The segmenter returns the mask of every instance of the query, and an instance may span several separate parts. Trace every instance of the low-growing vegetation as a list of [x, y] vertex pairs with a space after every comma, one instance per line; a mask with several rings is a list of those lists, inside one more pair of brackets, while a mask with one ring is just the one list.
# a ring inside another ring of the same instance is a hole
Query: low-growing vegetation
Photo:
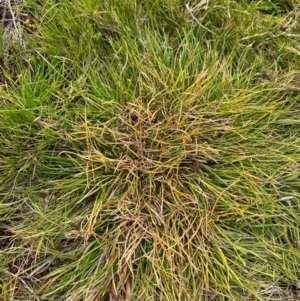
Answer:
[[2, 19], [0, 100], [0, 300], [75, 301], [209, 301], [300, 300], [300, 291], [300, 7], [296, 1], [205, 0], [201, 1], [161, 0], [104, 0], [46, 0], [7, 0], [0, 4]]

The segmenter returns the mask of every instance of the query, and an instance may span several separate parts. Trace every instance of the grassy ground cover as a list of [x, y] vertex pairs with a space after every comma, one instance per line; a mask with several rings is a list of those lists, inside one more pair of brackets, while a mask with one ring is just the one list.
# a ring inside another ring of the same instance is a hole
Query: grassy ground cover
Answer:
[[299, 300], [300, 282], [300, 56], [300, 10], [295, 1], [205, 0], [190, 1], [168, 0], [123, 1], [75, 0], [25, 1], [3, 1], [2, 13], [0, 121], [0, 300], [135, 301], [209, 301]]

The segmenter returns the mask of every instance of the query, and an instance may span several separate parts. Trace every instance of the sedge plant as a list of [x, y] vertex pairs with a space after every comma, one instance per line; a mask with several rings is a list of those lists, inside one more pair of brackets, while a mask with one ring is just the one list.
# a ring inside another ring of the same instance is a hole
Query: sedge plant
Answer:
[[299, 15], [292, 0], [281, 6], [267, 1], [252, 1], [214, 0], [185, 2], [176, 0], [138, 1], [89, 0], [35, 1], [22, 2], [22, 11], [35, 17], [22, 23], [22, 41], [9, 45], [2, 52], [7, 68], [3, 69], [6, 79], [0, 91], [0, 300], [22, 300], [177, 301], [203, 301], [298, 300], [300, 283], [300, 193], [299, 44]]

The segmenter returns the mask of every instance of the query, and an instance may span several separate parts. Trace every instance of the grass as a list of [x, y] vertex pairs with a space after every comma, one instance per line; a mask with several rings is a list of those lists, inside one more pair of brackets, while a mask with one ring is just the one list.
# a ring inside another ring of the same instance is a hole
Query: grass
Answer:
[[182, 2], [178, 0], [112, 1], [81, 0], [41, 1], [6, 1], [18, 17], [18, 33], [12, 43], [7, 37], [16, 28], [3, 26], [1, 53], [3, 82], [0, 91], [0, 272], [0, 300], [54, 300], [81, 301], [85, 300], [116, 301], [122, 300], [209, 301], [299, 300], [300, 282], [300, 168], [299, 69], [300, 16], [294, 1], [245, 1], [216, 0]]

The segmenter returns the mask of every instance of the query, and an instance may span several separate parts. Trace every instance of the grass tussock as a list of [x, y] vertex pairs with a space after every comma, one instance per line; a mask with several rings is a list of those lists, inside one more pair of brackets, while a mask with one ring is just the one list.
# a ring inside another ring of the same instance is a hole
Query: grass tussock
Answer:
[[71, 1], [29, 1], [19, 3], [23, 18], [21, 40], [11, 45], [3, 42], [1, 52], [6, 80], [1, 87], [0, 96], [0, 292], [0, 300], [97, 300], [101, 301], [142, 300], [186, 301], [219, 300], [299, 300], [300, 281], [300, 200], [299, 61], [299, 12], [294, 1], [175, 1]]

